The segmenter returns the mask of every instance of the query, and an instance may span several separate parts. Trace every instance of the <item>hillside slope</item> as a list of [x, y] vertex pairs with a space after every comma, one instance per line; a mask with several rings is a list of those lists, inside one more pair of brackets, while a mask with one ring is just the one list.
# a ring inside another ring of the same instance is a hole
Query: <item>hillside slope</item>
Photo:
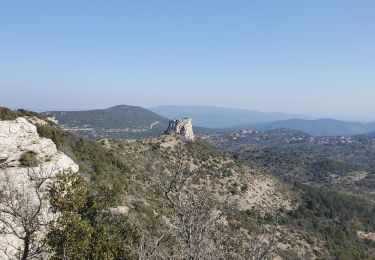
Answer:
[[[108, 222], [123, 214], [132, 227], [134, 240], [116, 241], [127, 244], [126, 251], [135, 259], [187, 258], [194, 257], [201, 259], [248, 259], [264, 252], [264, 248], [270, 248], [266, 255], [271, 259], [277, 256], [282, 259], [366, 259], [369, 255], [368, 251], [369, 245], [356, 236], [357, 232], [367, 235], [374, 231], [375, 225], [372, 217], [375, 211], [374, 204], [366, 200], [326, 189], [306, 186], [297, 183], [293, 185], [282, 182], [278, 179], [269, 175], [258, 167], [245, 164], [229, 153], [221, 151], [206, 141], [198, 138], [192, 143], [178, 136], [162, 136], [140, 140], [103, 139], [97, 142], [89, 140], [63, 130], [57, 125], [50, 122], [46, 124], [36, 124], [39, 136], [53, 140], [60, 152], [64, 152], [79, 165], [80, 173], [89, 182], [95, 199], [99, 190], [93, 188], [105, 186], [111, 190], [105, 197], [116, 201], [116, 206], [103, 212], [110, 215]], [[91, 220], [93, 231], [102, 232], [102, 228], [96, 224], [95, 215], [83, 215], [78, 219]], [[99, 206], [89, 199], [87, 206]], [[104, 253], [109, 247], [103, 247]], [[84, 238], [93, 239], [92, 235]], [[76, 214], [82, 214], [80, 209]], [[111, 229], [114, 223], [110, 221]]]
[[[368, 251], [369, 258], [373, 259], [375, 255], [375, 244], [370, 240], [365, 243], [361, 239], [371, 238], [375, 228], [375, 220], [373, 216], [375, 212], [375, 176], [373, 159], [374, 157], [375, 141], [374, 137], [314, 137], [301, 132], [284, 129], [261, 132], [257, 131], [236, 131], [224, 134], [218, 134], [207, 138], [223, 149], [235, 153], [237, 157], [256, 168], [261, 169], [290, 183], [298, 190], [304, 202], [296, 212], [291, 212], [292, 220], [298, 216], [300, 224], [325, 236], [329, 246], [337, 259], [360, 259], [364, 257], [364, 252]], [[369, 234], [363, 236], [357, 234], [363, 234], [364, 229]], [[353, 224], [352, 219], [360, 220]]]
[[[236, 245], [234, 254], [239, 254], [255, 241], [267, 239], [276, 227], [278, 240], [275, 253], [285, 259], [292, 257], [299, 259], [331, 258], [348, 259], [358, 258], [366, 259], [368, 255], [367, 247], [363, 241], [357, 237], [356, 232], [363, 231], [370, 232], [375, 230], [373, 224], [370, 220], [375, 208], [372, 203], [337, 192], [301, 185], [291, 186], [281, 182], [277, 179], [269, 176], [254, 166], [250, 167], [233, 158], [230, 154], [221, 151], [200, 138], [195, 142], [186, 142], [178, 137], [165, 136], [141, 140], [102, 140], [98, 143], [74, 137], [65, 133], [60, 147], [78, 161], [82, 170], [93, 180], [111, 184], [116, 188], [119, 204], [118, 210], [127, 214], [132, 222], [136, 224], [145, 238], [155, 241], [168, 230], [171, 213], [169, 203], [163, 199], [163, 187], [175, 182], [170, 179], [182, 167], [188, 178], [183, 185], [184, 195], [189, 197], [197, 207], [208, 201], [212, 208], [222, 216], [220, 222], [226, 224], [218, 228], [221, 238]], [[178, 246], [178, 238], [169, 237], [159, 244], [156, 254], [163, 258]], [[355, 217], [358, 221], [354, 227], [350, 220]], [[180, 183], [181, 179], [172, 179]], [[238, 237], [243, 231], [247, 232]], [[124, 180], [127, 185], [123, 186]]]
[[375, 198], [374, 194], [375, 140], [374, 136], [369, 135], [365, 135], [350, 137], [337, 136], [331, 137], [323, 137], [311, 136], [304, 133], [285, 129], [278, 130], [260, 131], [237, 131], [214, 135], [207, 138], [223, 149], [238, 154], [238, 156], [255, 165], [267, 168], [267, 172], [284, 178], [290, 180], [319, 185], [331, 185], [337, 190], [342, 189], [371, 198]]
[[108, 137], [117, 138], [137, 138], [155, 136], [159, 135], [164, 132], [168, 125], [169, 120], [144, 108], [135, 106], [119, 105], [110, 108], [84, 111], [50, 111], [45, 113], [54, 117], [64, 129], [78, 133], [80, 135], [85, 136], [91, 139], [95, 139]]
[[[305, 231], [301, 230], [299, 234], [294, 235], [293, 241], [302, 246], [297, 250], [293, 249], [290, 243], [285, 238], [285, 234], [291, 233], [289, 224], [278, 224], [274, 217], [275, 212], [281, 217], [286, 217], [285, 212], [295, 209], [296, 203], [294, 192], [278, 180], [268, 176], [254, 168], [244, 165], [232, 158], [232, 156], [217, 149], [205, 141], [199, 139], [195, 142], [187, 142], [177, 136], [163, 136], [150, 139], [134, 140], [104, 139], [98, 142], [93, 142], [64, 131], [56, 126], [39, 126], [39, 133], [43, 136], [49, 137], [54, 139], [59, 149], [67, 154], [80, 165], [81, 173], [93, 181], [113, 186], [119, 206], [118, 211], [127, 214], [132, 223], [140, 229], [141, 235], [147, 237], [150, 244], [169, 229], [169, 221], [175, 221], [170, 206], [165, 200], [160, 188], [174, 175], [169, 175], [183, 166], [188, 177], [185, 181], [183, 191], [186, 197], [191, 195], [197, 206], [209, 207], [220, 215], [220, 220], [216, 228], [225, 229], [216, 234], [210, 232], [210, 236], [220, 235], [221, 239], [235, 243], [237, 247], [230, 249], [233, 254], [239, 256], [246, 252], [249, 243], [272, 236], [277, 232], [277, 246], [271, 254], [286, 255], [290, 254], [302, 256], [318, 254], [311, 249], [316, 248], [321, 253], [319, 240], [313, 239], [308, 242], [304, 239]], [[168, 236], [161, 241], [155, 254], [161, 257], [171, 254], [170, 249], [177, 250], [180, 237]]]

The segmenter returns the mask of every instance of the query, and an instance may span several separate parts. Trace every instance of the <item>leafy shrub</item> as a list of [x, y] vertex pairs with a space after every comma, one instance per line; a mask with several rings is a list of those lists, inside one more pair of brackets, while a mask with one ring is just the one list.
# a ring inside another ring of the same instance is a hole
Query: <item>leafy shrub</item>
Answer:
[[351, 172], [351, 171], [360, 170], [360, 168], [359, 167], [348, 164], [323, 157], [324, 158], [320, 158], [316, 161], [306, 167], [307, 173], [312, 176], [311, 177], [312, 180], [320, 182], [329, 182], [329, 179], [330, 175], [334, 174], [335, 175], [344, 176]]
[[151, 148], [152, 150], [156, 150], [160, 149], [161, 145], [160, 147], [160, 143], [151, 143]]
[[14, 120], [18, 118], [19, 117], [35, 117], [37, 118], [46, 120], [47, 119], [47, 115], [40, 114], [32, 111], [30, 111], [23, 109], [12, 110], [8, 108], [4, 107], [0, 107], [0, 120]]
[[40, 162], [39, 161], [35, 152], [31, 151], [26, 151], [28, 152], [23, 153], [20, 158], [20, 162], [22, 166], [29, 167], [34, 167], [38, 166]]
[[31, 111], [30, 111], [23, 109], [17, 109], [17, 111], [16, 111], [18, 115], [19, 116], [23, 116], [34, 117], [32, 116], [40, 118], [42, 117], [42, 118], [46, 117], [41, 115], [41, 114]]
[[128, 174], [130, 170], [128, 166], [120, 156], [113, 151], [109, 151], [98, 143], [76, 135], [63, 130], [57, 126], [53, 125], [37, 125], [37, 128], [39, 136], [50, 139], [56, 144], [58, 150], [63, 152], [79, 164], [80, 171], [83, 175], [88, 177], [92, 181], [107, 185], [115, 190], [115, 197], [120, 200], [127, 183]]
[[77, 173], [59, 173], [56, 177], [56, 182], [49, 187], [49, 195], [52, 211], [59, 214], [57, 220], [51, 223], [49, 232], [47, 236], [47, 243], [51, 248], [52, 259], [61, 259], [60, 256], [64, 256], [68, 259], [132, 259], [130, 245], [137, 240], [136, 230], [130, 225], [126, 216], [119, 214], [112, 214], [110, 210], [115, 204], [113, 190], [101, 185], [93, 186], [86, 182], [84, 178]]
[[55, 143], [58, 148], [62, 145], [64, 136], [68, 135], [62, 131], [57, 127], [55, 127], [47, 125], [37, 125], [37, 129], [39, 136], [44, 137], [50, 139]]
[[297, 183], [295, 183], [295, 188], [300, 192], [302, 200], [297, 210], [288, 213], [290, 224], [295, 227], [302, 226], [305, 230], [309, 230], [319, 235], [326, 241], [326, 245], [331, 255], [336, 259], [366, 259], [366, 246], [364, 242], [358, 238], [356, 231], [362, 230], [374, 232], [375, 228], [375, 221], [374, 217], [375, 211], [375, 207], [372, 202], [360, 197], [341, 193], [325, 188], [319, 188]]
[[14, 119], [18, 118], [18, 114], [10, 109], [4, 107], [0, 107], [0, 120], [16, 120]]

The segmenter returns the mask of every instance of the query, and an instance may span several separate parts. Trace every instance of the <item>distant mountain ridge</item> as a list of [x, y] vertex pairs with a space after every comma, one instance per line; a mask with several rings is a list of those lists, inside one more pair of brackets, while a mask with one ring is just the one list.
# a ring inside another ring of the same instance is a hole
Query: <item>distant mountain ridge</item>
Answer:
[[355, 122], [348, 122], [331, 119], [313, 119], [301, 118], [297, 119], [293, 118], [288, 119], [274, 120], [276, 118], [282, 118], [296, 116], [305, 117], [302, 115], [294, 115], [278, 113], [265, 113], [251, 110], [214, 107], [170, 106], [162, 106], [152, 109], [153, 111], [137, 106], [121, 105], [117, 105], [106, 109], [100, 109], [81, 111], [51, 111], [44, 113], [52, 116], [66, 129], [87, 137], [92, 139], [109, 138], [129, 138], [136, 139], [161, 135], [168, 127], [169, 119], [187, 117], [192, 117], [194, 129], [198, 134], [211, 134], [217, 132], [222, 132], [227, 130], [246, 129], [260, 130], [289, 129], [301, 131], [314, 136], [342, 136], [359, 135], [375, 132], [375, 123], [370, 123], [366, 124]]
[[193, 119], [195, 125], [208, 128], [233, 130], [240, 129], [268, 130], [281, 129], [285, 128], [295, 130], [302, 131], [308, 134], [318, 136], [333, 136], [342, 135], [347, 136], [365, 134], [371, 132], [375, 132], [375, 122], [366, 124], [355, 122], [348, 122], [332, 119], [313, 119], [303, 115], [279, 113], [266, 113], [253, 110], [214, 107], [198, 106], [160, 106], [155, 108], [151, 108], [152, 111], [161, 115], [171, 117], [180, 117], [187, 116]]
[[253, 124], [239, 126], [236, 128], [250, 128], [258, 130], [271, 130], [276, 129], [285, 128], [302, 131], [311, 135], [318, 136], [347, 136], [364, 134], [369, 133], [375, 131], [375, 124], [373, 123], [366, 124], [355, 122], [348, 122], [332, 119], [318, 119], [314, 120], [294, 119], [289, 120], [275, 121], [276, 122]]
[[182, 106], [165, 105], [152, 108], [149, 109], [156, 113], [169, 118], [175, 118], [188, 117], [192, 118], [195, 125], [197, 126], [209, 128], [231, 128], [240, 125], [259, 123], [271, 122], [280, 120], [293, 119], [297, 118], [302, 119], [309, 119], [308, 116], [296, 114], [276, 113], [267, 113], [253, 110], [207, 106]]

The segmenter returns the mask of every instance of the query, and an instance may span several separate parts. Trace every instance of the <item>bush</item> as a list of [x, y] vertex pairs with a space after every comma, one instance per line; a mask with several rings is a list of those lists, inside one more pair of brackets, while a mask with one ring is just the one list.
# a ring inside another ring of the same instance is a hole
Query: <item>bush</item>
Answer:
[[32, 117], [36, 117], [40, 118], [41, 117], [45, 117], [43, 116], [38, 113], [31, 111], [30, 111], [23, 109], [17, 109], [17, 111], [16, 111], [18, 115], [19, 116], [26, 117], [24, 116]]
[[35, 152], [31, 151], [26, 151], [28, 152], [23, 153], [20, 158], [20, 162], [22, 166], [29, 167], [34, 167], [38, 166], [40, 162], [39, 161]]
[[46, 242], [50, 246], [52, 259], [62, 259], [61, 255], [66, 259], [133, 259], [130, 246], [137, 242], [138, 239], [135, 228], [129, 223], [125, 215], [111, 213], [110, 209], [116, 205], [115, 202], [114, 190], [104, 186], [100, 185], [93, 186], [86, 182], [84, 178], [77, 173], [65, 173], [56, 174], [56, 180], [50, 187], [48, 191], [52, 211], [57, 214], [58, 218], [54, 221], [50, 223], [50, 230], [47, 236]]
[[56, 145], [58, 150], [66, 154], [79, 164], [80, 170], [81, 173], [86, 176], [90, 176], [90, 181], [108, 185], [116, 191], [116, 198], [120, 200], [127, 182], [127, 179], [129, 175], [130, 169], [121, 157], [113, 151], [109, 151], [98, 143], [78, 136], [63, 130], [56, 125], [37, 125], [37, 130], [40, 137], [51, 139]]
[[0, 107], [0, 120], [16, 120], [14, 119], [18, 118], [18, 114], [10, 109], [4, 107]]

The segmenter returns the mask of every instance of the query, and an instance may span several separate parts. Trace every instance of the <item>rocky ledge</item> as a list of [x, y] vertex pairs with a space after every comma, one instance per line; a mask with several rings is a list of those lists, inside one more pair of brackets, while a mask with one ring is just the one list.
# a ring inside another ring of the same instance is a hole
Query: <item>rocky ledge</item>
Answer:
[[19, 118], [12, 121], [0, 121], [0, 173], [6, 171], [19, 172], [17, 173], [28, 171], [21, 165], [20, 160], [21, 156], [26, 152], [32, 152], [36, 154], [37, 158], [40, 163], [40, 167], [47, 169], [58, 171], [65, 170], [70, 170], [76, 172], [78, 171], [78, 166], [67, 156], [64, 153], [57, 151], [56, 145], [49, 139], [39, 137], [36, 126], [30, 123], [24, 118]]

